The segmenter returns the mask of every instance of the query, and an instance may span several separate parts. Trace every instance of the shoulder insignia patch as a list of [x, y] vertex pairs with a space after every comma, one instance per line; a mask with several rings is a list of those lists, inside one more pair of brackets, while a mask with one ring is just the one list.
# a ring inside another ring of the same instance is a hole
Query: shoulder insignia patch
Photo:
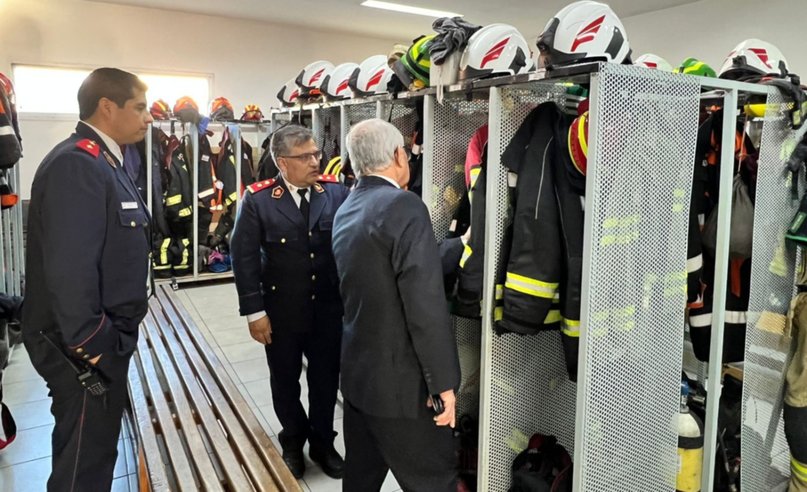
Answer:
[[84, 139], [77, 142], [76, 147], [86, 152], [96, 158], [98, 157], [101, 151], [101, 146], [93, 140], [88, 139]]
[[315, 183], [313, 186], [314, 190], [318, 193], [322, 193], [324, 192], [324, 188], [318, 183]]
[[111, 155], [105, 151], [103, 151], [103, 155], [107, 162], [113, 169], [118, 167], [117, 166]]
[[284, 188], [280, 187], [278, 187], [273, 190], [272, 194], [272, 198], [277, 199], [281, 198], [284, 192]]
[[277, 181], [274, 179], [269, 179], [263, 181], [257, 182], [250, 185], [247, 188], [250, 193], [255, 193], [269, 188]]
[[318, 176], [318, 181], [320, 182], [339, 183], [339, 180], [337, 176], [330, 174], [323, 174]]

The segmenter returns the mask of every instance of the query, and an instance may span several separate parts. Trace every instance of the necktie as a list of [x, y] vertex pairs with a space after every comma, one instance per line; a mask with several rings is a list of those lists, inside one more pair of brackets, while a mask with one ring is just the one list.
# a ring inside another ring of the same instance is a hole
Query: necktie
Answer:
[[303, 216], [306, 227], [308, 228], [309, 224], [309, 220], [310, 204], [306, 197], [307, 189], [298, 189], [297, 192], [301, 197], [300, 204], [300, 210]]

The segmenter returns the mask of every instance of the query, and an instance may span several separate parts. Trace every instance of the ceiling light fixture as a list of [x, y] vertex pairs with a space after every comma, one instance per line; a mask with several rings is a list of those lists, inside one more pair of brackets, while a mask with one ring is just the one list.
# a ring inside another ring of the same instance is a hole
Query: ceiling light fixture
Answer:
[[375, 0], [366, 0], [360, 5], [367, 7], [375, 8], [399, 12], [436, 18], [443, 17], [462, 17], [462, 14], [411, 6]]

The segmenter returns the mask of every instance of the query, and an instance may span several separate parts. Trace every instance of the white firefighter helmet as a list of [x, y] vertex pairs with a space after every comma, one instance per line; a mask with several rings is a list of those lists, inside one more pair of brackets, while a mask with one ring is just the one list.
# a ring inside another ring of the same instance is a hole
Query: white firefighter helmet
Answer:
[[514, 27], [506, 24], [496, 23], [484, 27], [473, 34], [469, 39], [460, 61], [459, 74], [459, 80], [466, 80], [480, 78], [492, 75], [513, 75], [527, 72], [532, 67], [530, 51], [526, 38]]
[[667, 60], [657, 55], [650, 53], [648, 53], [641, 56], [633, 63], [634, 65], [652, 69], [656, 69], [669, 72], [673, 72], [673, 67]]
[[363, 96], [369, 96], [387, 93], [387, 85], [394, 74], [393, 70], [387, 64], [388, 59], [386, 55], [374, 55], [364, 60], [354, 72], [350, 78], [349, 83], [350, 88], [358, 95]]
[[544, 66], [556, 66], [593, 61], [602, 61], [618, 63], [629, 61], [631, 50], [623, 24], [610, 7], [603, 3], [587, 0], [575, 2], [564, 8], [551, 19], [538, 39], [537, 43]]
[[747, 39], [736, 46], [733, 51], [729, 54], [719, 72], [719, 77], [725, 79], [744, 80], [757, 78], [768, 75], [783, 77], [788, 74], [788, 63], [780, 50], [772, 44], [758, 39]]
[[293, 78], [286, 83], [280, 90], [277, 95], [278, 100], [285, 106], [293, 106], [297, 101], [299, 97], [300, 93], [300, 89], [296, 82], [296, 78]]
[[306, 66], [299, 74], [296, 80], [297, 85], [302, 89], [304, 93], [308, 93], [308, 91], [318, 90], [322, 83], [325, 77], [329, 75], [334, 70], [334, 65], [327, 61], [316, 61]]
[[334, 69], [324, 80], [320, 88], [320, 90], [330, 98], [349, 98], [352, 96], [349, 84], [349, 80], [354, 71], [360, 66], [358, 64], [349, 62], [338, 65]]

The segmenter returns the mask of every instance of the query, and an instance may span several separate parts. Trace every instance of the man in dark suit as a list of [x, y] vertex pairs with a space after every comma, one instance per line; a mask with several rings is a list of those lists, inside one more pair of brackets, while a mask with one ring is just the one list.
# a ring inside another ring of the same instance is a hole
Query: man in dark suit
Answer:
[[[48, 384], [53, 400], [51, 410], [54, 416], [52, 471], [47, 490], [70, 491], [110, 490], [124, 405], [127, 400], [127, 377], [129, 361], [136, 346], [139, 324], [147, 311], [148, 257], [150, 248], [148, 211], [135, 185], [124, 170], [121, 146], [142, 140], [151, 120], [145, 97], [146, 86], [135, 75], [112, 68], [101, 68], [88, 75], [77, 92], [81, 119], [74, 134], [53, 149], [41, 163], [34, 178], [29, 211], [26, 262], [27, 286], [23, 314], [23, 338], [33, 364]], [[89, 367], [108, 389], [101, 395], [88, 391], [77, 378], [74, 367], [85, 373]]]
[[[348, 191], [335, 177], [318, 175], [321, 155], [310, 130], [293, 124], [277, 131], [272, 138], [271, 151], [280, 171], [278, 178], [258, 182], [249, 186], [241, 207], [231, 242], [233, 265], [241, 315], [247, 316], [251, 337], [266, 347], [274, 409], [284, 429], [278, 435], [286, 463], [295, 477], [301, 478], [305, 470], [303, 447], [307, 439], [310, 444], [310, 456], [331, 478], [342, 478], [343, 460], [334, 448], [333, 418], [338, 388], [339, 360], [343, 310], [338, 288], [336, 268], [331, 250], [331, 232], [336, 211], [346, 198]], [[301, 389], [299, 382], [304, 354], [308, 362], [309, 412], [307, 416], [300, 401]]]
[[[459, 362], [443, 286], [441, 258], [426, 206], [416, 194], [401, 189], [409, 180], [409, 165], [401, 133], [392, 125], [376, 118], [357, 124], [348, 136], [348, 147], [359, 182], [336, 215], [333, 238], [333, 246], [345, 309], [342, 360], [341, 390], [345, 399], [345, 425], [346, 460], [343, 491], [378, 491], [389, 468], [406, 491], [456, 491], [456, 459], [451, 428], [455, 423], [455, 391], [460, 381]], [[445, 410], [436, 417], [428, 402], [430, 395], [439, 395]]]

